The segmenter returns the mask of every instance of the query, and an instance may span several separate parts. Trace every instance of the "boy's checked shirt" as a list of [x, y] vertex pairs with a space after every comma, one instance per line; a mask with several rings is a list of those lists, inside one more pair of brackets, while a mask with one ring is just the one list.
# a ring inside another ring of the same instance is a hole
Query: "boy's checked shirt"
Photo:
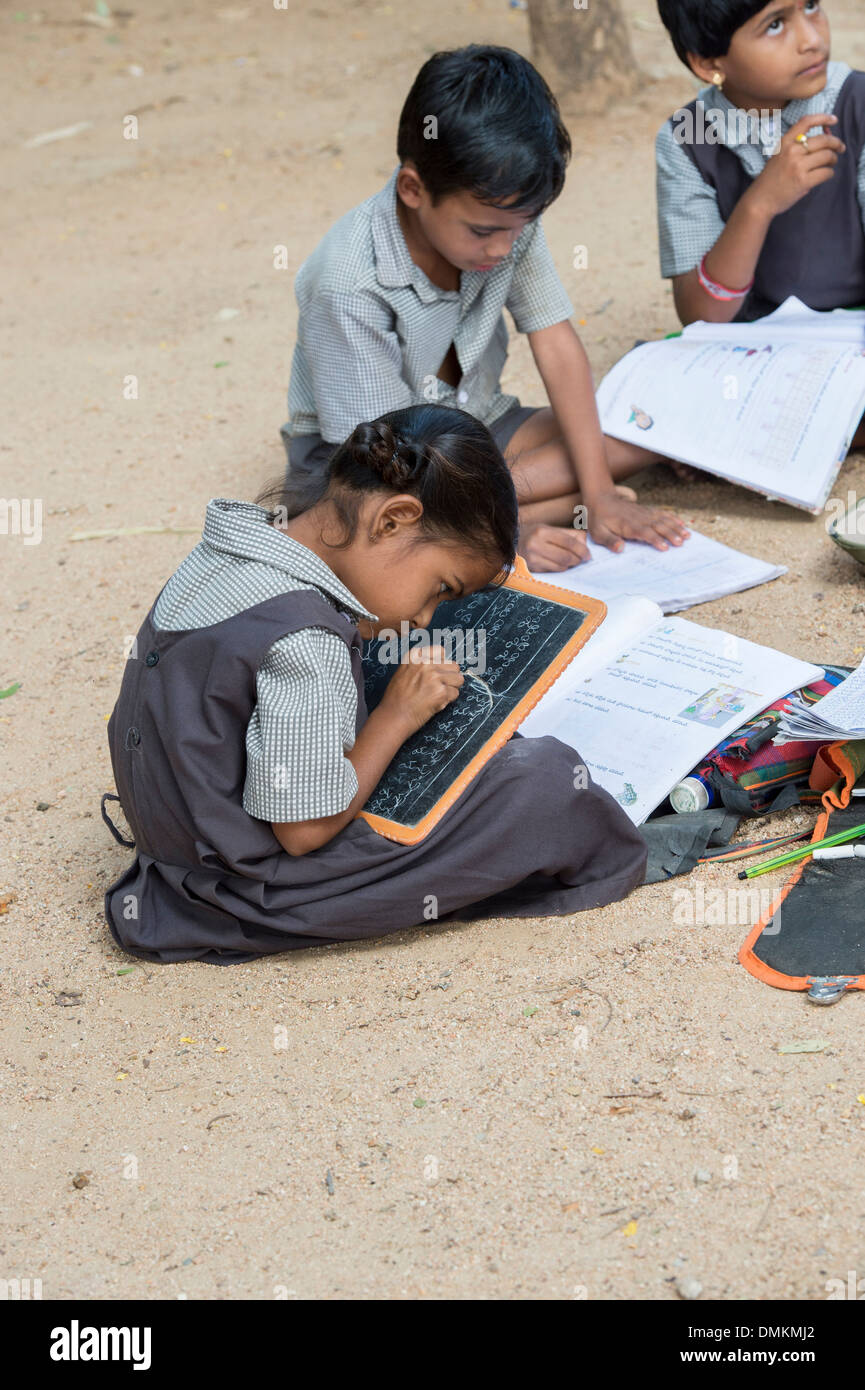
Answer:
[[[488, 272], [462, 272], [459, 291], [439, 289], [412, 261], [396, 213], [396, 171], [383, 189], [338, 220], [298, 271], [295, 285], [299, 314], [288, 401], [292, 435], [320, 434], [327, 442], [341, 443], [361, 421], [371, 420], [386, 412], [432, 400], [466, 410], [489, 426], [519, 402], [500, 391], [499, 378], [506, 359], [508, 337], [502, 310], [508, 308], [519, 332], [532, 333], [571, 318], [573, 307], [555, 269], [539, 218], [526, 226], [501, 265]], [[458, 387], [451, 386], [435, 376], [453, 342], [463, 376]]]
[[[661, 273], [664, 278], [671, 278], [693, 270], [717, 241], [725, 226], [719, 212], [715, 190], [705, 182], [683, 146], [678, 143], [669, 120], [660, 128], [656, 141], [657, 194]], [[707, 127], [714, 109], [720, 111], [724, 121], [717, 123], [723, 134], [722, 143], [733, 149], [748, 173], [755, 177], [765, 168], [768, 157], [759, 143], [739, 139], [738, 121], [728, 118], [738, 110], [723, 94], [711, 86], [700, 91], [699, 100], [704, 104]], [[781, 109], [781, 129], [776, 133], [779, 138], [805, 114], [832, 114], [840, 91], [851, 70], [847, 63], [829, 62], [825, 89], [810, 98], [791, 102]], [[864, 149], [858, 172], [858, 199], [865, 226], [865, 153]]]

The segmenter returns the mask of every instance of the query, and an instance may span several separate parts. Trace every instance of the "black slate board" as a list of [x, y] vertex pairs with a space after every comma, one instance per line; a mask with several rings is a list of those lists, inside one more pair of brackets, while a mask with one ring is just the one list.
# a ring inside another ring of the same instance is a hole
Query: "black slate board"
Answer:
[[[563, 593], [561, 603], [506, 587], [481, 590], [467, 597], [440, 604], [427, 629], [434, 643], [436, 631], [457, 630], [475, 635], [465, 639], [466, 658], [459, 663], [469, 672], [481, 651], [486, 664], [480, 675], [488, 690], [468, 676], [457, 700], [437, 714], [402, 746], [364, 808], [365, 812], [406, 827], [415, 827], [431, 811], [585, 623], [589, 612], [570, 605], [572, 595]], [[367, 709], [375, 708], [397, 666], [379, 661], [383, 643], [377, 641], [366, 644], [363, 660]]]

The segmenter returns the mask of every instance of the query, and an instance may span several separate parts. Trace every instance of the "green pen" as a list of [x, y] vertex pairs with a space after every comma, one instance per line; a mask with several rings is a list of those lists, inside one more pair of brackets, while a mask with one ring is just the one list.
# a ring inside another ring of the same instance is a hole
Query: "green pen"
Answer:
[[865, 835], [865, 824], [862, 824], [798, 849], [791, 851], [758, 865], [739, 872], [738, 879], [749, 879], [770, 871], [775, 868], [784, 866], [809, 857], [817, 849], [838, 845]]

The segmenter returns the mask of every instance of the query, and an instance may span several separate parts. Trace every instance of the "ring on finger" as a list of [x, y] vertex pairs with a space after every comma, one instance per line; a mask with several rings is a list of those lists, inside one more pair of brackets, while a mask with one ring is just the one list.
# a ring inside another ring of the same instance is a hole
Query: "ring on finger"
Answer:
[[808, 135], [804, 133], [800, 133], [796, 138], [797, 143], [801, 145], [807, 154], [809, 150], [809, 144]]

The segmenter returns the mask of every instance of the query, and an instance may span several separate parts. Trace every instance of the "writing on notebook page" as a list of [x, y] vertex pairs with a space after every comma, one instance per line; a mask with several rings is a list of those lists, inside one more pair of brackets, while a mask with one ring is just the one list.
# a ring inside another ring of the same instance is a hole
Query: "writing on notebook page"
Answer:
[[693, 400], [691, 409], [698, 413], [704, 430], [708, 431], [707, 458], [721, 459], [729, 449], [737, 453], [739, 466], [746, 460], [760, 463], [767, 472], [789, 466], [797, 457], [808, 429], [813, 397], [839, 367], [837, 352], [828, 346], [804, 348], [791, 343], [748, 347], [735, 344], [706, 344], [683, 369], [684, 380], [715, 377], [718, 388], [714, 405], [711, 395], [701, 393]]
[[757, 443], [747, 451], [748, 458], [761, 458], [767, 470], [782, 470], [797, 460], [804, 442], [814, 394], [819, 392], [823, 382], [835, 368], [835, 354], [829, 349], [823, 352], [812, 350], [806, 354], [799, 352], [797, 362], [794, 349], [783, 362], [779, 378], [771, 383], [772, 392], [768, 411], [751, 421], [757, 426]]

